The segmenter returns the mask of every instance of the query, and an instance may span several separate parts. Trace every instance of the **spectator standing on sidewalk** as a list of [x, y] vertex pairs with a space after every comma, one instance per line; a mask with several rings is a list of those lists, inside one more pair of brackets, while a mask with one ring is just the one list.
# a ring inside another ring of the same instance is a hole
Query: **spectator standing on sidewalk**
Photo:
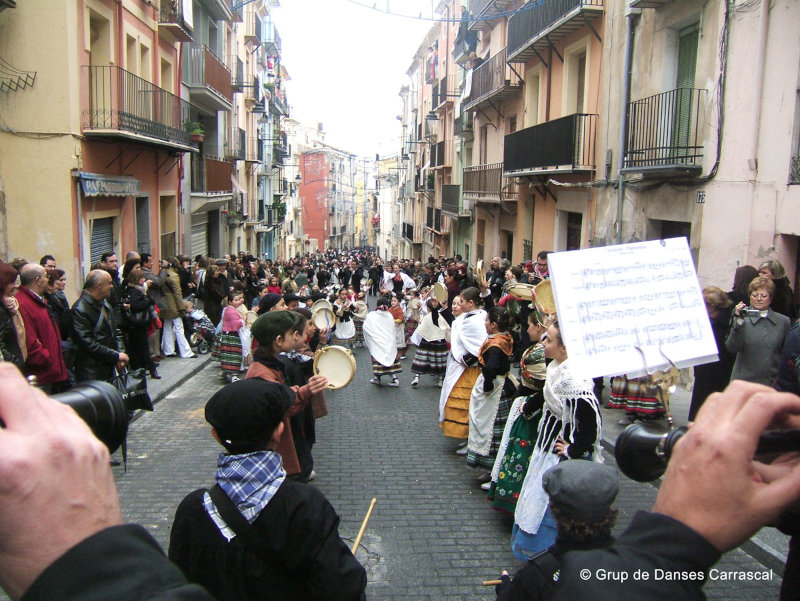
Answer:
[[20, 272], [20, 288], [16, 298], [19, 304], [19, 312], [25, 324], [27, 355], [24, 370], [26, 376], [36, 376], [38, 385], [48, 393], [59, 392], [68, 386], [69, 377], [63, 355], [60, 332], [57, 324], [50, 313], [44, 296], [47, 286], [47, 273], [44, 267], [34, 264], [26, 264]]
[[73, 341], [76, 347], [76, 381], [97, 380], [109, 381], [113, 376], [114, 369], [124, 367], [129, 361], [128, 355], [120, 350], [120, 346], [116, 334], [117, 330], [112, 309], [107, 300], [111, 292], [113, 284], [111, 276], [105, 269], [91, 270], [86, 279], [83, 292], [72, 308], [73, 322]]
[[19, 287], [19, 274], [10, 264], [0, 262], [0, 357], [4, 362], [8, 362], [14, 365], [21, 371], [27, 358], [27, 348], [25, 340], [25, 327], [22, 317], [19, 312], [19, 305], [15, 297]]
[[181, 358], [196, 358], [184, 334], [182, 318], [184, 307], [179, 274], [180, 264], [176, 257], [170, 257], [169, 262], [170, 267], [166, 277], [164, 289], [166, 306], [160, 315], [163, 324], [162, 353], [165, 357], [176, 355], [176, 342], [178, 354]]

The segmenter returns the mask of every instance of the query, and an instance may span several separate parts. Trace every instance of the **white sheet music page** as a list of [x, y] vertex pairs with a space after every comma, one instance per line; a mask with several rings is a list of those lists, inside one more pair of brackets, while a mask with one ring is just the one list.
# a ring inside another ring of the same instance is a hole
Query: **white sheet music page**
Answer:
[[686, 237], [548, 254], [548, 260], [562, 336], [569, 357], [584, 373], [593, 377], [626, 374], [630, 377], [638, 377], [670, 367], [668, 359], [680, 368], [716, 361], [718, 351]]

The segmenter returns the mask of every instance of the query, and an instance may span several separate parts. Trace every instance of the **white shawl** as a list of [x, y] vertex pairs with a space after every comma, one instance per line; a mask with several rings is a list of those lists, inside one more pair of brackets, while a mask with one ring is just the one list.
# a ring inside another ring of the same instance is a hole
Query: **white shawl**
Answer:
[[439, 410], [439, 422], [444, 421], [444, 409], [448, 398], [455, 384], [463, 373], [466, 367], [463, 361], [464, 356], [468, 353], [477, 357], [481, 346], [488, 337], [485, 326], [486, 312], [482, 309], [460, 315], [454, 319], [451, 325], [451, 352], [448, 358], [447, 369], [440, 397]]
[[524, 531], [531, 534], [537, 533], [549, 501], [547, 495], [542, 486], [542, 477], [545, 471], [560, 461], [560, 457], [552, 452], [558, 437], [563, 437], [566, 425], [571, 424], [569, 442], [574, 442], [577, 404], [581, 401], [589, 403], [595, 412], [597, 429], [593, 452], [593, 461], [602, 463], [603, 459], [600, 445], [601, 435], [601, 419], [598, 402], [594, 394], [592, 379], [582, 377], [572, 372], [568, 360], [561, 362], [554, 361], [547, 367], [547, 376], [544, 389], [545, 403], [534, 449], [520, 494], [515, 512], [515, 523]]
[[395, 326], [394, 319], [388, 311], [377, 310], [369, 313], [364, 321], [363, 328], [364, 341], [372, 356], [377, 362], [386, 367], [393, 365], [397, 355], [397, 348], [395, 336]]

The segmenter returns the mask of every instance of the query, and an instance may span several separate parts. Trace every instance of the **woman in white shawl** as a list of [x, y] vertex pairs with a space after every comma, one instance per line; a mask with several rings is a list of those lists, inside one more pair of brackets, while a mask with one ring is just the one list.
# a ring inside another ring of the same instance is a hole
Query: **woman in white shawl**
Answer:
[[399, 386], [397, 374], [402, 372], [396, 343], [394, 318], [389, 311], [390, 300], [386, 297], [380, 297], [376, 304], [376, 310], [369, 313], [364, 322], [363, 327], [364, 341], [372, 357], [373, 378], [369, 382], [381, 387], [381, 377], [385, 375], [392, 377], [389, 386], [395, 387]]
[[480, 292], [475, 288], [468, 288], [460, 293], [461, 307], [461, 314], [452, 321], [451, 328], [451, 346], [446, 373], [440, 397], [439, 412], [439, 422], [445, 436], [467, 440], [469, 432], [469, 401], [474, 384], [481, 372], [477, 362], [481, 346], [488, 336], [485, 325], [486, 313], [481, 307], [482, 303]]
[[544, 388], [544, 405], [534, 449], [516, 507], [511, 544], [514, 555], [521, 559], [529, 559], [537, 553], [550, 547], [556, 540], [556, 523], [548, 508], [548, 497], [542, 486], [542, 476], [550, 467], [563, 460], [582, 460], [603, 461], [600, 448], [601, 422], [598, 402], [593, 392], [593, 380], [581, 377], [572, 370], [568, 360], [567, 350], [562, 341], [558, 324], [556, 320], [548, 328], [543, 340], [545, 356], [553, 360], [548, 367]]

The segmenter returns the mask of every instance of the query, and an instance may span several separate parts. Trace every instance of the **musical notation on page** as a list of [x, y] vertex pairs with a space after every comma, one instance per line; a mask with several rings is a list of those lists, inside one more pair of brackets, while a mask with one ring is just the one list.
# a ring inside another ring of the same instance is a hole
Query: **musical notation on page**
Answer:
[[680, 368], [716, 360], [718, 352], [686, 238], [671, 239], [565, 252], [551, 253], [548, 258], [561, 331], [570, 359], [592, 376], [626, 374], [633, 378], [668, 366], [671, 361]]

